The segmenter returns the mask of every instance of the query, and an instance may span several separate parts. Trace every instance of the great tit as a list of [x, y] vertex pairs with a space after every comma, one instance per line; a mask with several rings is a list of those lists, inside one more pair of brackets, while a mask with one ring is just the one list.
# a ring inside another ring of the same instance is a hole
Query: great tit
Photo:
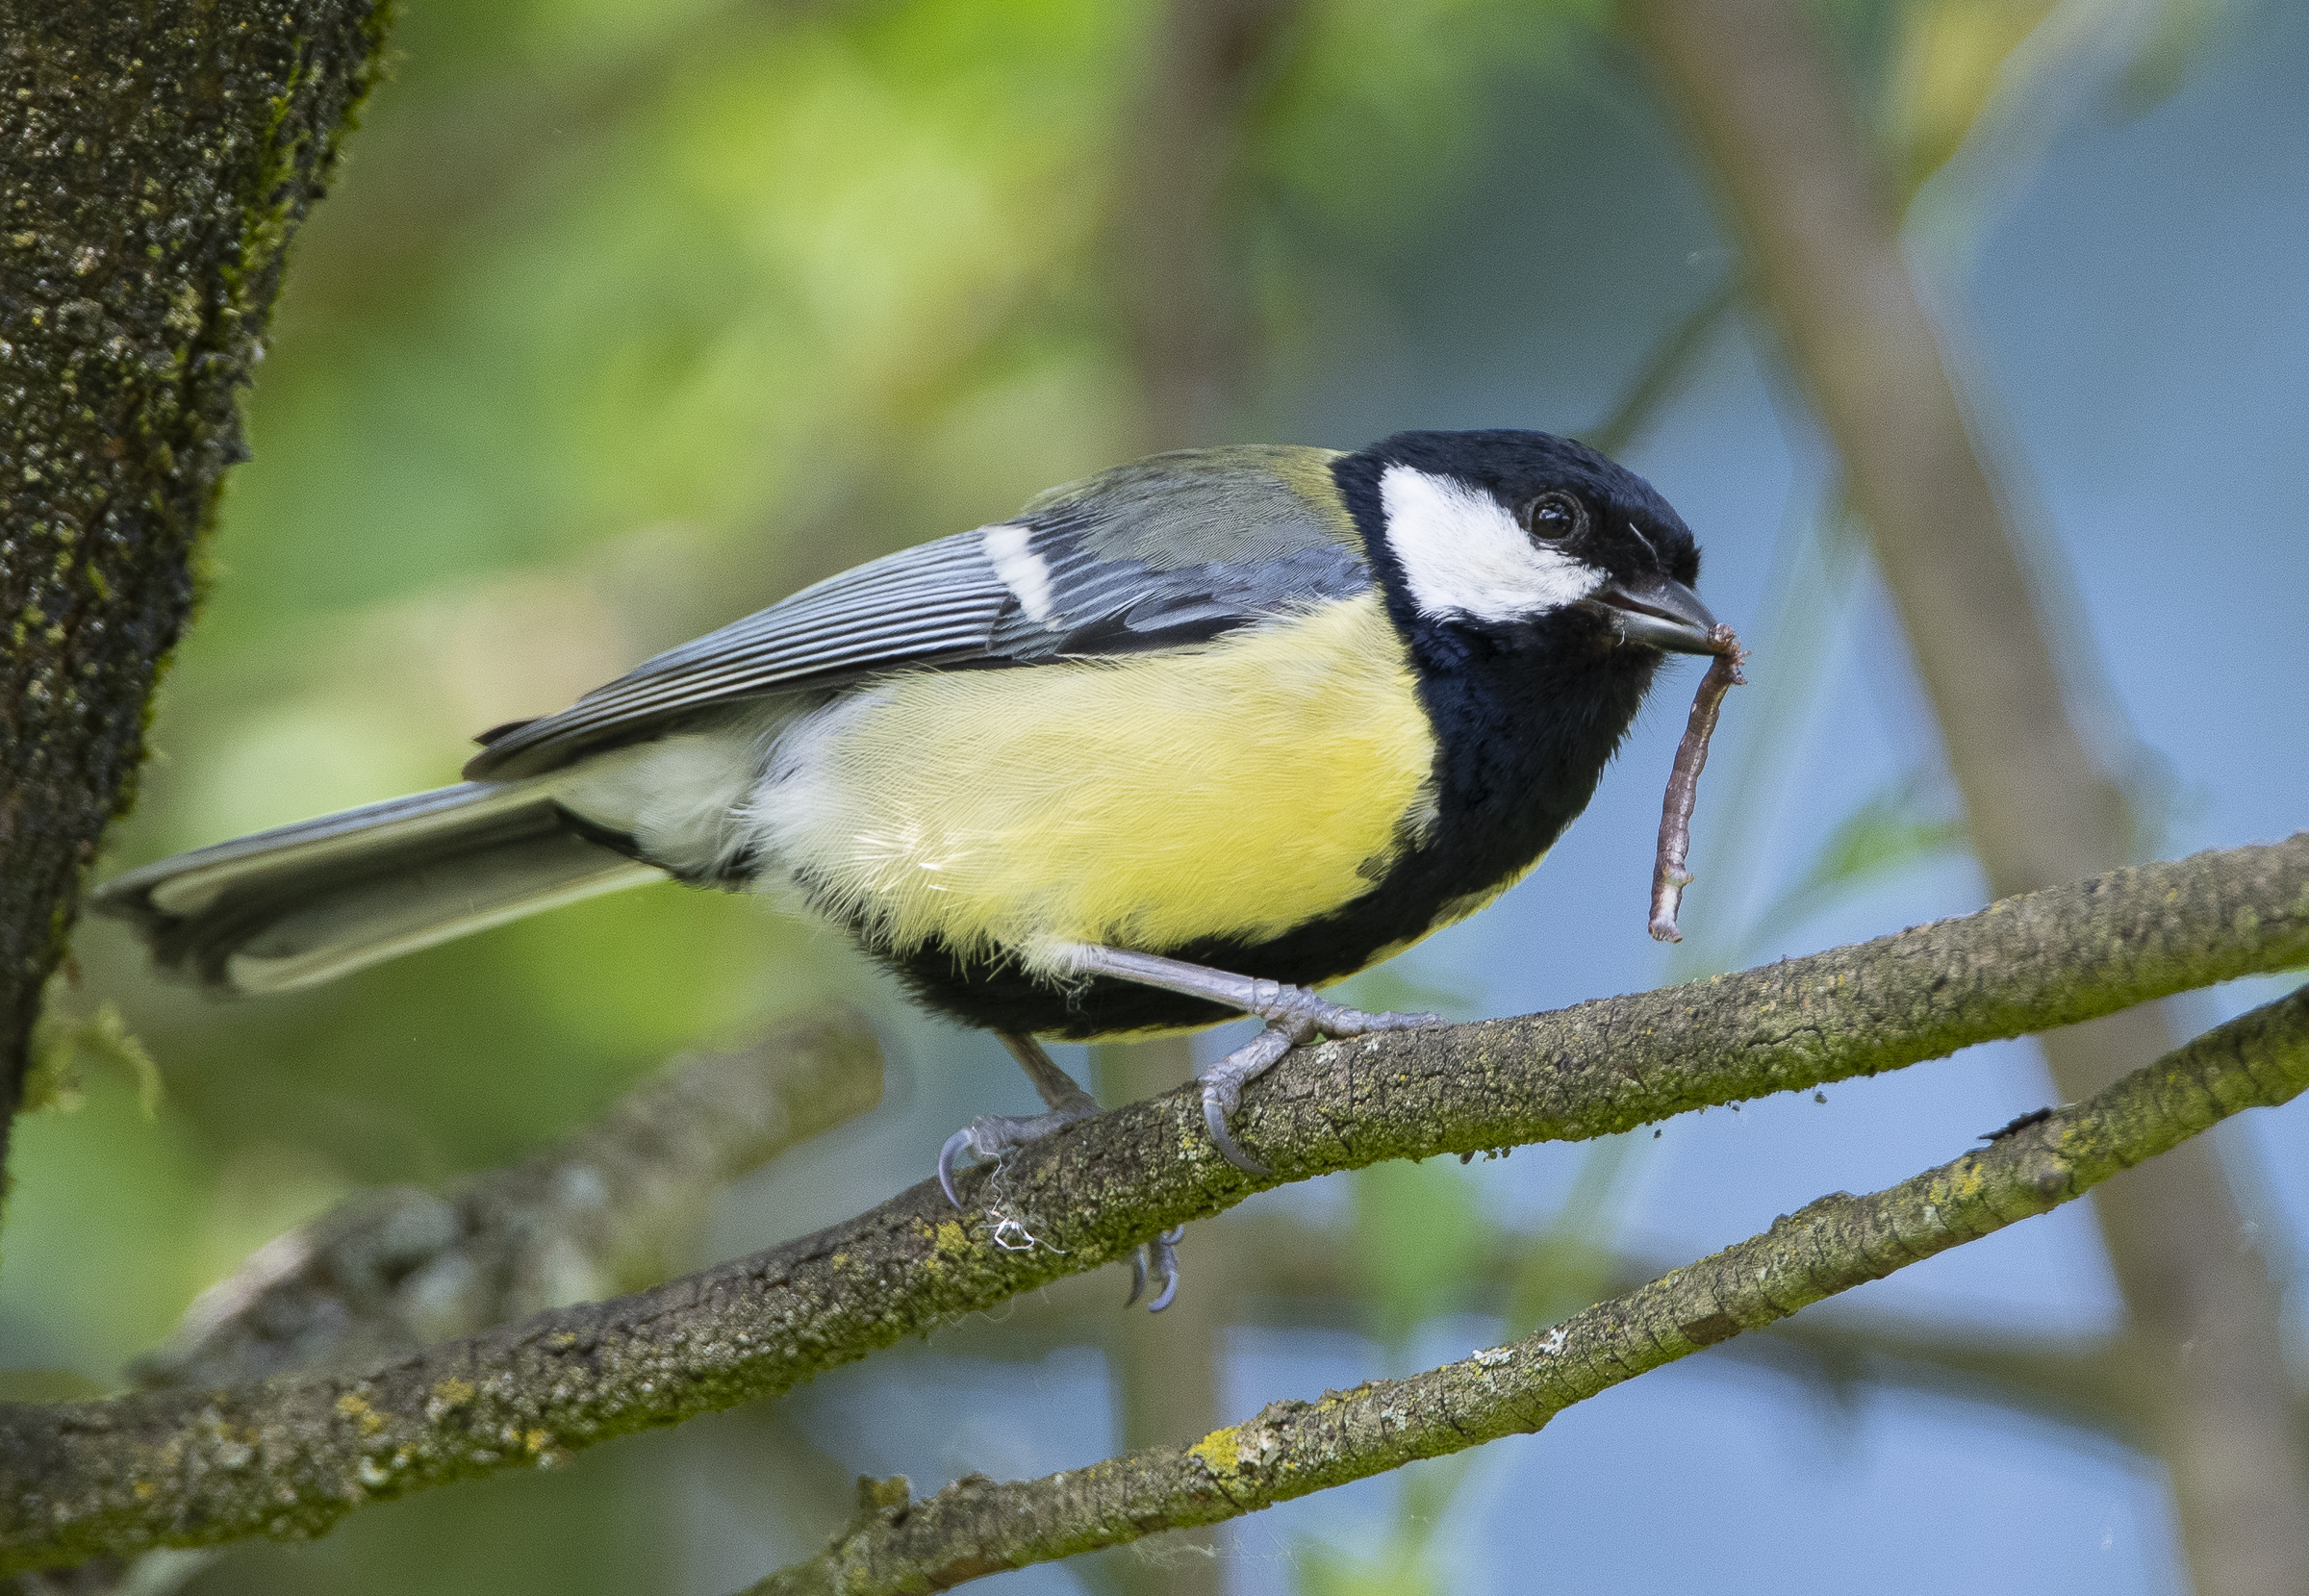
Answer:
[[1700, 554], [1682, 519], [1650, 485], [1588, 447], [1536, 431], [1404, 432], [1357, 451], [1240, 445], [1159, 454], [1040, 494], [1011, 519], [870, 562], [647, 662], [559, 713], [485, 732], [460, 784], [204, 848], [121, 875], [95, 895], [95, 907], [134, 923], [163, 968], [228, 993], [289, 991], [557, 904], [670, 876], [698, 887], [783, 890], [850, 934], [932, 1009], [1000, 1034], [1045, 1098], [1046, 1115], [975, 1121], [941, 1153], [942, 1180], [964, 1151], [985, 1157], [1096, 1110], [1033, 1038], [1096, 1039], [1201, 1027], [1244, 1013], [1269, 1022], [1262, 1034], [1201, 1075], [1209, 1133], [1229, 1159], [1257, 1173], [1227, 1129], [1242, 1087], [1300, 1041], [1433, 1022], [1340, 1007], [1313, 989], [1363, 969], [1486, 904], [1533, 868], [1589, 799], [1666, 651], [1709, 653], [1713, 619], [1694, 592]]

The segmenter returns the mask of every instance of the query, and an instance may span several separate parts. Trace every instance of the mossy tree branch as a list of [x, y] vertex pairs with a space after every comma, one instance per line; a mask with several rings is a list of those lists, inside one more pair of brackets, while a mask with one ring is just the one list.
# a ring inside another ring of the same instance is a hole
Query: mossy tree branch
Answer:
[[358, 105], [381, 68], [386, 0], [160, 0], [135, 7], [12, 0], [0, 13], [0, 1146], [20, 1093], [41, 990], [61, 960], [83, 875], [107, 823], [131, 798], [149, 695], [196, 596], [195, 556], [228, 466], [244, 457], [237, 395], [258, 362], [288, 243], [325, 184]]
[[1002, 1483], [972, 1475], [916, 1504], [901, 1481], [861, 1482], [861, 1515], [825, 1552], [752, 1587], [746, 1596], [873, 1596], [944, 1589], [983, 1575], [1127, 1542], [1162, 1531], [1220, 1522], [1304, 1495], [1509, 1435], [1535, 1432], [1564, 1408], [1661, 1366], [2067, 1202], [2246, 1107], [2281, 1104], [2309, 1087], [2309, 988], [2211, 1031], [2093, 1096], [1881, 1193], [1824, 1197], [1757, 1236], [1563, 1320], [1547, 1330], [1408, 1379], [1374, 1381], [1313, 1403], [1281, 1401], [1186, 1448], [1153, 1448], [1036, 1481]]
[[[972, 1178], [980, 1206], [957, 1216], [929, 1181], [845, 1224], [647, 1293], [555, 1312], [354, 1373], [298, 1374], [230, 1391], [145, 1393], [100, 1403], [0, 1407], [0, 1568], [38, 1566], [113, 1551], [317, 1533], [358, 1504], [505, 1468], [549, 1464], [578, 1446], [783, 1391], [814, 1375], [1056, 1279], [1117, 1259], [1165, 1228], [1225, 1209], [1259, 1188], [1215, 1154], [1191, 1088], [1078, 1126]], [[1237, 1133], [1286, 1180], [1379, 1161], [1610, 1133], [1678, 1112], [1899, 1067], [1980, 1042], [2073, 1023], [2180, 990], [2309, 962], [2309, 832], [2285, 842], [2117, 872], [1878, 940], [1702, 982], [1518, 1019], [1332, 1044], [1289, 1057], [1249, 1097]], [[1049, 1246], [1016, 1253], [985, 1241], [989, 1197], [1023, 1218]]]
[[[2082, 1336], [1919, 1325], [1896, 1314], [1847, 1313], [1834, 1318], [1802, 1317], [1727, 1345], [1727, 1355], [1798, 1384], [1830, 1403], [1849, 1404], [1872, 1389], [1917, 1392], [2044, 1418], [2143, 1450], [2154, 1450], [2142, 1389], [2156, 1374], [2143, 1348], [2121, 1330]], [[1388, 1335], [1399, 1327], [1375, 1315], [1368, 1297], [1367, 1259], [1352, 1229], [1271, 1210], [1238, 1212], [1197, 1229], [1198, 1237], [1218, 1232], [1238, 1283], [1218, 1311], [1225, 1324], [1286, 1331], [1324, 1330]], [[1561, 1316], [1565, 1309], [1631, 1289], [1665, 1270], [1665, 1262], [1590, 1243], [1552, 1227], [1541, 1230], [1497, 1228], [1473, 1239], [1463, 1272], [1442, 1281], [1434, 1309], [1498, 1317], [1513, 1336]], [[1135, 1316], [1115, 1313], [1117, 1297], [1107, 1282], [1086, 1276], [1060, 1281], [943, 1333], [942, 1351], [972, 1361], [1032, 1366], [1062, 1349], [1104, 1344]], [[2309, 1438], [2309, 1392], [2292, 1404], [2292, 1427]]]
[[[356, 1368], [566, 1303], [657, 1283], [686, 1259], [713, 1195], [792, 1146], [870, 1110], [882, 1095], [882, 1055], [863, 1015], [837, 1009], [781, 1024], [739, 1051], [680, 1060], [623, 1094], [597, 1121], [511, 1168], [485, 1172], [438, 1194], [406, 1185], [363, 1191], [269, 1242], [192, 1304], [166, 1343], [130, 1368], [141, 1388], [191, 1388], [253, 1382], [291, 1369]], [[161, 1551], [140, 1558], [111, 1558], [0, 1581], [0, 1593], [163, 1596], [191, 1578], [210, 1552]]]

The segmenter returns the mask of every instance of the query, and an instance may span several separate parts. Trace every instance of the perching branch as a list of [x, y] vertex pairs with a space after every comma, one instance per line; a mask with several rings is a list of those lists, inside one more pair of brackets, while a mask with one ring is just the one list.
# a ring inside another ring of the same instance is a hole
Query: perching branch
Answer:
[[131, 797], [150, 690], [192, 606], [195, 548], [212, 517], [225, 469], [244, 456], [237, 396], [258, 362], [288, 243], [329, 178], [341, 140], [381, 63], [387, 7], [375, 0], [156, 0], [146, 5], [10, 4], [0, 34], [0, 1161], [42, 988], [62, 958], [83, 874], [110, 820]]
[[[234, 1391], [145, 1393], [106, 1402], [0, 1408], [0, 1568], [36, 1566], [119, 1550], [317, 1533], [357, 1505], [509, 1467], [549, 1465], [580, 1446], [761, 1397], [1053, 1279], [1118, 1259], [1163, 1229], [1222, 1210], [1275, 1180], [1251, 1181], [1211, 1149], [1192, 1087], [1115, 1112], [1019, 1152], [965, 1188], [1023, 1218], [1047, 1246], [1012, 1253], [986, 1240], [985, 1207], [956, 1216], [930, 1180], [843, 1225], [643, 1294], [554, 1312], [353, 1374], [292, 1375]], [[1969, 1045], [2079, 1021], [2181, 990], [2309, 962], [2309, 832], [2281, 843], [2125, 870], [1882, 939], [1712, 980], [1517, 1019], [1335, 1043], [1292, 1055], [1248, 1097], [1236, 1133], [1286, 1179], [1407, 1157], [1604, 1134], [1697, 1107], [1896, 1068]]]
[[1662, 1365], [1787, 1317], [1804, 1306], [2054, 1207], [2247, 1107], [2279, 1105], [2309, 1087], [2309, 990], [2302, 990], [2218, 1028], [2079, 1103], [1879, 1194], [1826, 1196], [1750, 1239], [1568, 1318], [1547, 1330], [1409, 1379], [1373, 1381], [1317, 1402], [1281, 1401], [1186, 1448], [1152, 1448], [1037, 1481], [1004, 1483], [970, 1475], [922, 1502], [910, 1502], [904, 1481], [861, 1482], [860, 1515], [825, 1551], [753, 1586], [746, 1596], [871, 1596], [943, 1589], [980, 1576], [1114, 1545], [1167, 1530], [1224, 1521], [1300, 1496], [1516, 1433], [1534, 1433], [1562, 1409]]

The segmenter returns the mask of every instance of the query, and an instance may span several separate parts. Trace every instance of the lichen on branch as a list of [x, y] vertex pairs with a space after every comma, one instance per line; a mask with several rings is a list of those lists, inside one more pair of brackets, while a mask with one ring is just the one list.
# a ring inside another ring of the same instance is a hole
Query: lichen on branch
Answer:
[[1338, 1042], [1291, 1055], [1248, 1096], [1236, 1130], [1280, 1174], [1249, 1180], [1211, 1148], [1193, 1087], [1104, 1115], [1014, 1153], [1001, 1169], [1001, 1202], [1048, 1245], [1013, 1252], [988, 1240], [988, 1174], [967, 1178], [981, 1205], [957, 1215], [931, 1180], [829, 1229], [629, 1298], [556, 1311], [360, 1371], [285, 1376], [257, 1385], [0, 1410], [0, 1571], [147, 1547], [317, 1533], [358, 1505], [484, 1473], [550, 1463], [587, 1444], [762, 1397], [1056, 1279], [1119, 1259], [1167, 1227], [1222, 1210], [1268, 1184], [1391, 1159], [1605, 1134], [1678, 1112], [1899, 1067], [1976, 1043], [2091, 1018], [2177, 991], [2309, 962], [2309, 832], [2284, 843], [2123, 870], [1878, 940], [1723, 977], [1513, 1020]]

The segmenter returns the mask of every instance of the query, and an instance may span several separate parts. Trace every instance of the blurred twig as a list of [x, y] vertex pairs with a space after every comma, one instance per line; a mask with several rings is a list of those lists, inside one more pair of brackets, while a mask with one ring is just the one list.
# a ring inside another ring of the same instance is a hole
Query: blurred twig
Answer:
[[[1159, 1316], [1134, 1310], [1120, 1313], [1110, 1279], [1102, 1279], [1101, 1305], [1109, 1323], [1099, 1339], [1108, 1348], [1120, 1440], [1125, 1449], [1181, 1442], [1218, 1427], [1226, 1337], [1241, 1278], [1231, 1225], [1207, 1223], [1193, 1227], [1180, 1248], [1183, 1282], [1169, 1307]], [[1193, 1074], [1192, 1047], [1184, 1037], [1100, 1048], [1096, 1061], [1099, 1085], [1108, 1101], [1132, 1102], [1167, 1092]], [[1165, 1560], [1167, 1566], [1119, 1559], [1110, 1573], [1126, 1596], [1217, 1596], [1223, 1587], [1214, 1545], [1205, 1533]]]
[[1150, 58], [1125, 141], [1115, 217], [1121, 310], [1141, 393], [1143, 441], [1153, 449], [1207, 442], [1238, 395], [1244, 373], [1248, 313], [1237, 287], [1244, 277], [1230, 258], [1238, 231], [1230, 226], [1244, 126], [1261, 87], [1274, 78], [1281, 40], [1300, 10], [1296, 0], [1172, 0], [1159, 10], [1149, 36]]
[[742, 1051], [681, 1061], [623, 1096], [599, 1121], [509, 1170], [490, 1172], [438, 1194], [403, 1186], [362, 1194], [274, 1240], [191, 1305], [170, 1341], [134, 1365], [131, 1377], [147, 1389], [244, 1384], [292, 1369], [341, 1368], [383, 1358], [528, 1315], [652, 1284], [679, 1266], [714, 1194], [794, 1145], [867, 1112], [879, 1102], [883, 1080], [878, 1047], [862, 1015], [843, 1009], [784, 1024]]
[[753, 1586], [747, 1596], [865, 1595], [929, 1589], [1188, 1525], [1214, 1523], [1423, 1458], [1446, 1456], [1504, 1435], [1535, 1431], [1564, 1408], [1659, 1366], [1780, 1320], [1815, 1302], [2057, 1206], [2246, 1107], [2283, 1103], [2309, 1087], [2309, 991], [2301, 991], [2221, 1026], [2079, 1103], [1879, 1194], [1825, 1197], [1750, 1239], [1525, 1338], [1410, 1379], [1374, 1381], [1312, 1404], [1284, 1400], [1187, 1448], [1156, 1447], [1037, 1481], [1003, 1483], [968, 1476], [922, 1502], [909, 1501], [903, 1482], [883, 1482], [859, 1516], [825, 1551]]
[[[1119, 310], [1137, 391], [1139, 453], [1183, 447], [1219, 437], [1245, 386], [1252, 332], [1233, 260], [1243, 137], [1299, 0], [1168, 0], [1154, 12], [1133, 110], [1123, 125], [1111, 241]], [[1236, 1284], [1226, 1229], [1198, 1228], [1185, 1254], [1186, 1283], [1160, 1318], [1133, 1312], [1107, 1333], [1120, 1435], [1128, 1449], [1205, 1433], [1219, 1423], [1226, 1325]], [[1100, 1049], [1096, 1068], [1107, 1101], [1133, 1102], [1170, 1089], [1193, 1073], [1192, 1046], [1182, 1038]], [[1217, 1596], [1223, 1586], [1214, 1545], [1205, 1536], [1174, 1548], [1166, 1566], [1119, 1560], [1106, 1572], [1125, 1596]]]
[[[2043, 605], [2059, 585], [2034, 581], [1902, 251], [1896, 209], [1824, 49], [1786, 0], [1626, 0], [1625, 11], [1658, 64], [1745, 235], [1761, 293], [1784, 334], [1789, 358], [1835, 443], [1938, 719], [1975, 848], [1994, 892], [2010, 894], [2082, 875], [2132, 855], [2137, 831], [2124, 790], [2094, 757], [2077, 725], [2051, 637]], [[2244, 1234], [2234, 1194], [2212, 1143], [2194, 1144], [2094, 1203], [2137, 1338], [2149, 1348], [2158, 1450], [2169, 1468], [2192, 1569], [2203, 1596], [2297, 1591], [2309, 1574], [2309, 1453], [2289, 1422], [2293, 1393], [2282, 1356], [2278, 1296]], [[2046, 1035], [2043, 1052], [2062, 1095], [2076, 1100], [2172, 1046], [2172, 1026], [2161, 1009], [2146, 1005], [2087, 1030]]]
[[257, 1386], [0, 1409], [0, 1567], [36, 1567], [137, 1546], [215, 1544], [250, 1534], [317, 1534], [355, 1506], [489, 1472], [553, 1462], [578, 1447], [788, 1389], [805, 1379], [1053, 1279], [1115, 1261], [1166, 1228], [1231, 1206], [1266, 1184], [1383, 1161], [1608, 1133], [1689, 1109], [1893, 1068], [1987, 1040], [2081, 1021], [2195, 985], [2295, 966], [2309, 957], [2309, 832], [2285, 843], [2124, 870], [1894, 936], [1709, 980], [1525, 1018], [1403, 1032], [1300, 1051], [1278, 1065], [1242, 1106], [1236, 1133], [1282, 1175], [1255, 1182], [1214, 1155], [1193, 1087], [1102, 1116], [965, 1178], [965, 1193], [983, 1196], [999, 1173], [1003, 1205], [1030, 1218], [1045, 1246], [1014, 1252], [986, 1239], [982, 1207], [955, 1214], [933, 1180], [822, 1232], [625, 1299], [562, 1309], [353, 1373], [288, 1374]]
[[1581, 440], [1608, 456], [1615, 457], [1631, 445], [1687, 379], [1694, 363], [1739, 300], [1742, 287], [1738, 271], [1728, 272], [1706, 295], [1665, 331], [1614, 408], [1601, 423], [1581, 435]]

